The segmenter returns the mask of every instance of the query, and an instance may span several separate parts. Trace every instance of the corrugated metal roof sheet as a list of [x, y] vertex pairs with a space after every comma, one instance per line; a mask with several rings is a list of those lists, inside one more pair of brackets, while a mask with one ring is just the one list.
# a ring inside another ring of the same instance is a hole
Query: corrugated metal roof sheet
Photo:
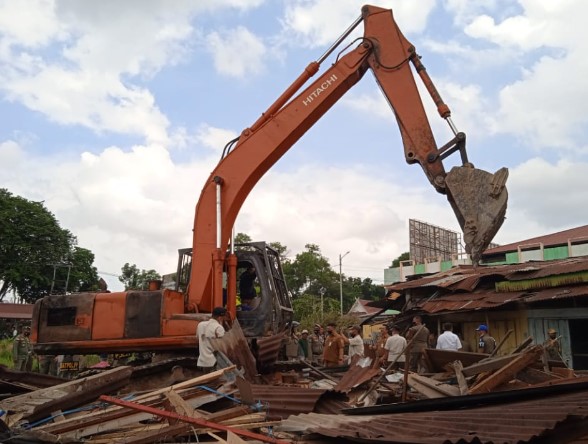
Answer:
[[576, 392], [531, 400], [484, 407], [445, 411], [422, 412], [381, 415], [356, 416], [305, 414], [292, 417], [282, 423], [285, 430], [298, 430], [330, 437], [360, 442], [429, 443], [521, 443], [553, 432], [554, 442], [568, 442], [572, 432], [565, 427], [575, 424], [583, 424], [588, 418], [588, 391], [584, 389]]
[[514, 292], [502, 293], [497, 293], [492, 290], [486, 292], [466, 293], [446, 295], [430, 300], [416, 302], [415, 306], [428, 313], [435, 313], [451, 311], [467, 311], [492, 308], [519, 300], [526, 294], [524, 292], [512, 293]]
[[546, 289], [542, 290], [539, 292], [526, 296], [524, 300], [529, 303], [540, 301], [550, 300], [571, 298], [578, 297], [583, 297], [588, 296], [588, 285], [582, 285], [580, 286], [568, 287], [562, 288], [562, 287]]
[[261, 385], [251, 385], [254, 398], [267, 405], [267, 410], [270, 417], [275, 418], [286, 418], [294, 414], [312, 412], [319, 399], [326, 391], [325, 389], [313, 389], [301, 387]]
[[365, 382], [369, 381], [380, 373], [380, 368], [363, 367], [356, 365], [351, 365], [348, 371], [344, 373], [342, 377], [334, 388], [334, 390], [344, 393], [348, 393], [352, 389]]

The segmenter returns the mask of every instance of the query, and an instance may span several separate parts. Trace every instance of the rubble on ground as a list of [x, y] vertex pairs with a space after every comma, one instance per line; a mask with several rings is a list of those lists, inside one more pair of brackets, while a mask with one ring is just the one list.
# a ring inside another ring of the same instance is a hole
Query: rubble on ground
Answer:
[[[574, 430], [575, 436], [586, 436], [588, 377], [577, 374], [562, 363], [547, 361], [543, 346], [526, 343], [509, 355], [494, 356], [456, 351], [426, 350], [424, 358], [429, 370], [419, 374], [402, 370], [393, 371], [376, 364], [371, 357], [354, 358], [350, 365], [327, 369], [303, 360], [278, 361], [259, 375], [255, 369], [256, 362], [236, 333], [216, 349], [220, 370], [206, 374], [198, 373], [194, 359], [177, 358], [137, 367], [125, 366], [93, 370], [72, 381], [0, 368], [0, 376], [6, 392], [0, 401], [1, 416], [0, 441], [16, 442], [158, 443], [163, 442], [266, 442], [270, 443], [311, 442], [497, 442], [528, 442], [532, 437], [557, 435], [559, 443]], [[509, 422], [503, 419], [493, 428], [472, 419], [486, 411], [505, 412], [520, 419]], [[557, 407], [555, 419], [544, 417], [547, 403]], [[459, 415], [461, 426], [449, 425]], [[517, 403], [527, 406], [524, 415]], [[527, 421], [531, 411], [535, 417]]]

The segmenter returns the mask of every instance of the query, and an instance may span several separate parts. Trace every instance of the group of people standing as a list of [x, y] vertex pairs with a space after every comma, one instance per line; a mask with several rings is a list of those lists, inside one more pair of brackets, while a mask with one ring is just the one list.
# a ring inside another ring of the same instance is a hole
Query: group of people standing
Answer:
[[[408, 369], [413, 372], [417, 372], [423, 367], [422, 360], [424, 350], [428, 348], [434, 348], [442, 350], [452, 350], [459, 351], [463, 350], [463, 345], [458, 335], [454, 333], [452, 323], [447, 322], [442, 325], [443, 332], [435, 341], [431, 341], [432, 332], [423, 324], [421, 316], [413, 316], [411, 326], [403, 337], [399, 326], [391, 324], [380, 327], [380, 339], [371, 347], [376, 350], [377, 363], [381, 365], [394, 364], [393, 367], [397, 369], [403, 369], [408, 361]], [[496, 347], [496, 340], [489, 335], [487, 326], [483, 324], [476, 329], [478, 333], [478, 352], [491, 354]]]
[[308, 360], [315, 364], [327, 367], [335, 367], [350, 363], [353, 356], [364, 356], [364, 343], [360, 333], [360, 326], [354, 326], [348, 328], [347, 335], [337, 331], [337, 326], [333, 322], [326, 325], [326, 330], [319, 324], [315, 324], [311, 333], [307, 330], [303, 330], [299, 336], [295, 333], [295, 339], [298, 345], [298, 357]]

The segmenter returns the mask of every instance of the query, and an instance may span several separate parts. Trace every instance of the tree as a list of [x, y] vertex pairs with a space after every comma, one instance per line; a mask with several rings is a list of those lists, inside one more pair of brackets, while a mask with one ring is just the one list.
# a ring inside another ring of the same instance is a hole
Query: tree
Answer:
[[252, 239], [248, 234], [240, 232], [235, 235], [234, 240], [235, 244], [249, 243], [252, 242]]
[[284, 263], [288, 260], [288, 256], [290, 252], [286, 246], [277, 241], [269, 242], [269, 246], [278, 252], [280, 259], [281, 262]]
[[94, 291], [99, 289], [98, 283], [99, 279], [96, 267], [93, 266], [95, 256], [90, 250], [79, 247], [74, 247], [73, 251], [70, 252], [70, 262], [72, 265], [69, 280], [68, 290], [75, 292], [90, 291]]
[[306, 244], [304, 252], [297, 254], [294, 260], [284, 264], [284, 272], [287, 284], [294, 297], [298, 297], [305, 293], [320, 295], [322, 290], [324, 297], [339, 298], [339, 283], [338, 274], [333, 271], [326, 257], [321, 254], [319, 245], [314, 244]]
[[49, 293], [53, 284], [59, 281], [65, 283], [67, 276], [67, 267], [56, 266], [67, 263], [71, 268], [70, 282], [76, 286], [89, 288], [98, 282], [97, 273], [92, 274], [92, 263], [95, 256], [88, 250], [82, 249], [76, 250], [77, 240], [71, 232], [60, 227], [59, 223], [53, 214], [45, 208], [43, 202], [34, 202], [14, 195], [5, 189], [0, 189], [0, 258], [0, 301], [4, 298], [8, 292], [15, 291], [22, 300], [31, 303]]
[[392, 265], [391, 266], [392, 268], [401, 266], [400, 265], [400, 262], [409, 260], [410, 258], [410, 253], [408, 252], [404, 252], [397, 258], [392, 261]]
[[129, 263], [125, 263], [121, 270], [121, 274], [119, 277], [119, 281], [125, 285], [125, 290], [146, 290], [148, 287], [149, 281], [161, 279], [161, 275], [154, 270], [139, 270], [135, 264], [131, 265]]

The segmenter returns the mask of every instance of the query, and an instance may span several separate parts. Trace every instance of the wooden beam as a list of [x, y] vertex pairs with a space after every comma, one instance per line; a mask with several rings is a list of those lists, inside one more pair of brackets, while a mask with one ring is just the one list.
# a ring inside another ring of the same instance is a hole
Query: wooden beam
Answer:
[[460, 395], [467, 395], [469, 388], [467, 382], [463, 373], [463, 366], [461, 361], [455, 361], [448, 365], [454, 370], [458, 382], [459, 392]]
[[469, 390], [469, 394], [477, 394], [490, 392], [495, 388], [504, 383], [509, 381], [514, 378], [516, 374], [537, 360], [541, 355], [544, 349], [540, 346], [534, 346], [526, 352], [522, 354], [499, 370], [489, 376]]
[[416, 390], [429, 398], [434, 398], [459, 395], [459, 388], [454, 386], [437, 381], [417, 374], [411, 373], [408, 377], [408, 384]]
[[187, 423], [204, 427], [209, 427], [217, 430], [230, 431], [238, 435], [260, 440], [261, 441], [274, 444], [288, 444], [286, 441], [251, 432], [246, 430], [236, 429], [199, 418], [191, 418], [181, 415], [134, 403], [103, 395], [100, 400], [124, 407], [145, 412], [166, 418], [176, 419]]
[[517, 358], [520, 354], [516, 355], [509, 355], [496, 358], [488, 359], [483, 360], [478, 363], [463, 368], [462, 372], [466, 377], [475, 375], [480, 373], [485, 372], [496, 370], [501, 368], [513, 360]]

